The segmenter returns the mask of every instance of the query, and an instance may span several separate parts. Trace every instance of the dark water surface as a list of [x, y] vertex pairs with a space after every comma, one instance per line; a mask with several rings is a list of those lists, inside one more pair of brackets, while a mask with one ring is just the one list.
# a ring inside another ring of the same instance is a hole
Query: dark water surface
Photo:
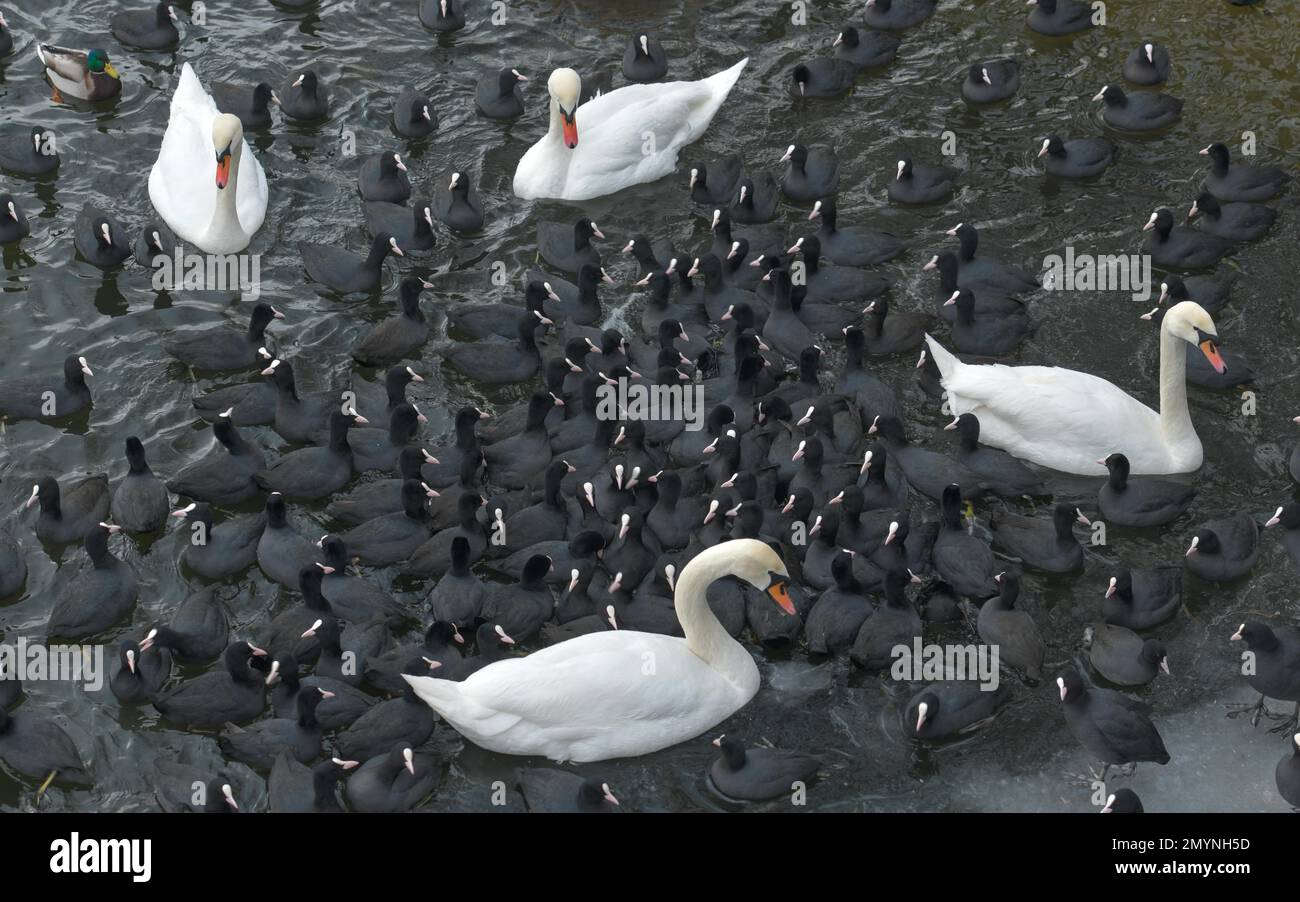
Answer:
[[[1107, 25], [1073, 40], [1044, 39], [1025, 29], [1023, 2], [943, 0], [934, 18], [905, 34], [898, 61], [839, 100], [797, 104], [787, 96], [783, 77], [798, 60], [825, 52], [842, 24], [859, 23], [863, 4], [814, 0], [806, 27], [791, 24], [791, 5], [775, 2], [508, 2], [506, 24], [493, 27], [486, 0], [471, 0], [466, 30], [441, 38], [420, 27], [414, 2], [325, 1], [302, 15], [256, 0], [209, 4], [207, 27], [187, 26], [177, 54], [127, 52], [107, 34], [113, 3], [6, 0], [3, 9], [22, 47], [0, 65], [0, 130], [43, 125], [56, 131], [63, 160], [56, 180], [0, 179], [32, 219], [32, 238], [4, 250], [0, 302], [0, 374], [56, 370], [67, 353], [85, 354], [93, 368], [94, 410], [62, 429], [31, 422], [7, 423], [0, 438], [0, 510], [25, 547], [31, 572], [24, 593], [0, 606], [2, 639], [41, 641], [53, 599], [83, 563], [81, 550], [43, 551], [22, 503], [41, 474], [124, 473], [123, 439], [142, 436], [154, 471], [166, 477], [210, 452], [212, 434], [191, 416], [190, 397], [210, 388], [162, 353], [159, 337], [178, 326], [246, 320], [253, 301], [219, 293], [157, 295], [137, 264], [107, 275], [73, 257], [71, 226], [84, 201], [103, 205], [135, 232], [151, 213], [146, 187], [182, 61], [193, 63], [202, 81], [279, 82], [310, 63], [333, 91], [331, 120], [314, 126], [277, 119], [271, 132], [248, 136], [269, 180], [270, 210], [249, 251], [262, 255], [262, 295], [288, 315], [270, 331], [306, 391], [343, 383], [359, 336], [392, 310], [398, 277], [421, 263], [389, 261], [384, 295], [357, 302], [320, 294], [305, 280], [295, 243], [315, 240], [361, 249], [365, 241], [355, 179], [361, 157], [388, 147], [402, 151], [419, 196], [449, 167], [471, 172], [489, 215], [481, 237], [458, 240], [439, 227], [433, 305], [520, 299], [519, 276], [532, 261], [536, 221], [575, 219], [575, 205], [519, 201], [510, 188], [516, 160], [546, 128], [546, 74], [558, 65], [615, 70], [633, 29], [659, 34], [671, 59], [671, 77], [701, 78], [749, 54], [751, 63], [704, 138], [685, 152], [680, 175], [582, 205], [610, 239], [600, 247], [619, 284], [603, 293], [613, 323], [638, 322], [634, 267], [616, 252], [635, 231], [691, 248], [708, 243], [708, 222], [685, 188], [688, 164], [734, 150], [752, 167], [772, 169], [790, 142], [833, 143], [841, 159], [840, 217], [914, 239], [913, 250], [879, 269], [892, 281], [894, 309], [928, 310], [931, 275], [920, 268], [960, 220], [978, 223], [989, 251], [1036, 273], [1044, 256], [1072, 244], [1079, 253], [1136, 253], [1147, 216], [1161, 204], [1185, 215], [1204, 173], [1200, 147], [1255, 131], [1262, 161], [1296, 169], [1300, 9], [1280, 0], [1243, 10], [1215, 0], [1114, 0]], [[957, 743], [922, 749], [904, 738], [897, 711], [907, 695], [839, 660], [813, 663], [800, 651], [760, 657], [764, 689], [724, 728], [749, 740], [818, 753], [827, 762], [806, 806], [815, 810], [1091, 810], [1090, 789], [1068, 782], [1091, 762], [1066, 730], [1053, 681], [1029, 687], [1013, 676], [1015, 701], [990, 726]], [[1083, 625], [1096, 618], [1111, 568], [1178, 563], [1197, 522], [1240, 509], [1264, 519], [1296, 494], [1285, 470], [1300, 413], [1295, 318], [1295, 200], [1284, 195], [1278, 226], [1220, 266], [1241, 271], [1231, 305], [1215, 317], [1225, 348], [1245, 354], [1257, 370], [1258, 416], [1242, 416], [1240, 393], [1190, 389], [1192, 412], [1207, 453], [1190, 513], [1165, 530], [1113, 530], [1110, 545], [1091, 549], [1084, 574], [1066, 581], [1027, 574], [1021, 600], [1049, 641], [1048, 669], [1079, 657]], [[1295, 618], [1295, 567], [1270, 529], [1254, 575], [1231, 587], [1185, 579], [1186, 610], [1160, 630], [1174, 674], [1142, 689], [1174, 761], [1140, 767], [1131, 782], [1151, 810], [1281, 810], [1272, 768], [1288, 748], [1282, 738], [1222, 717], [1223, 703], [1254, 699], [1237, 672], [1238, 645], [1227, 640], [1243, 618]], [[98, 778], [91, 792], [47, 791], [40, 808], [154, 810], [149, 764], [158, 756], [218, 766], [214, 737], [162, 726], [152, 708], [121, 709], [107, 690], [93, 695], [70, 683], [29, 685], [24, 705], [55, 716], [70, 732]], [[1057, 364], [1094, 373], [1157, 405], [1158, 333], [1124, 292], [1037, 294], [1030, 309], [1042, 327], [1020, 350], [1019, 362]], [[1182, 122], [1152, 140], [1111, 135], [1120, 145], [1118, 164], [1094, 182], [1049, 181], [1034, 158], [1047, 132], [1077, 137], [1107, 132], [1092, 95], [1119, 76], [1127, 52], [1147, 37], [1166, 44], [1176, 64], [1167, 90], [1186, 101]], [[727, 808], [706, 785], [711, 736], [641, 759], [588, 766], [633, 810]], [[69, 46], [105, 46], [125, 78], [122, 98], [105, 109], [52, 103], [31, 36]], [[131, 630], [167, 615], [188, 593], [178, 562], [184, 538], [177, 529], [150, 543], [115, 538], [114, 550], [135, 568], [142, 587]], [[489, 809], [491, 784], [521, 762], [474, 749], [441, 724], [433, 738], [448, 771], [429, 810]], [[937, 163], [941, 131], [955, 132], [962, 187], [950, 203], [910, 211], [888, 204], [884, 189], [901, 154]], [[439, 317], [411, 394], [430, 418], [426, 446], [447, 440], [451, 411], [467, 400], [497, 409], [527, 395], [524, 387], [486, 394], [441, 370], [432, 352], [444, 343]], [[504, 125], [476, 116], [471, 89], [481, 70], [509, 64], [529, 75], [524, 118]], [[1022, 88], [1012, 102], [977, 111], [962, 101], [958, 84], [970, 62], [1005, 55], [1022, 60]], [[915, 387], [911, 356], [874, 364], [906, 403], [912, 438], [934, 446], [949, 440], [938, 405]], [[297, 601], [253, 568], [223, 590], [240, 636]], [[389, 129], [390, 105], [407, 82], [431, 95], [441, 124], [433, 140], [406, 143]], [[264, 783], [243, 765], [228, 767], [244, 809], [260, 806]], [[0, 809], [36, 807], [35, 788], [0, 774]], [[320, 507], [292, 505], [294, 523], [307, 536], [328, 531]], [[428, 585], [399, 584], [395, 591], [416, 613]], [[780, 219], [802, 235], [807, 210], [785, 206]], [[270, 429], [244, 430], [266, 448], [283, 444]], [[980, 529], [1003, 501], [978, 505]], [[497, 260], [511, 276], [506, 287], [490, 280]], [[345, 130], [355, 135], [357, 157], [343, 155]], [[1092, 505], [1090, 489], [1059, 497]], [[954, 629], [934, 641], [971, 641]], [[369, 575], [389, 587], [393, 568]]]

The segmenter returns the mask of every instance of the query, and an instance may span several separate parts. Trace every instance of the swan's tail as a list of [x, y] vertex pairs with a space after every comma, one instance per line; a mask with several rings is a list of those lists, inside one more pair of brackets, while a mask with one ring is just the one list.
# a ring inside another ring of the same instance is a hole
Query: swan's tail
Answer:
[[201, 98], [205, 98], [206, 94], [197, 75], [189, 62], [184, 62], [172, 103], [191, 103]]
[[705, 81], [709, 84], [711, 91], [720, 103], [724, 100], [734, 86], [748, 62], [748, 57], [742, 59], [731, 67], [708, 77]]
[[430, 677], [401, 674], [402, 678], [412, 687], [416, 695], [446, 720], [450, 720], [447, 714], [459, 707], [462, 701], [461, 683], [449, 680]]
[[941, 345], [934, 337], [927, 333], [925, 337], [931, 354], [940, 372], [941, 378], [941, 384], [947, 385], [948, 380], [954, 375], [961, 362], [950, 352]]

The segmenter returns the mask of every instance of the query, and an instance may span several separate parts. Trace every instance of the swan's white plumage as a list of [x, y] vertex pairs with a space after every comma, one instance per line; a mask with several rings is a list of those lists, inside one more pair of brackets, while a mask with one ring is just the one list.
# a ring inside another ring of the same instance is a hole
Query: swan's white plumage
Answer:
[[751, 654], [726, 633], [708, 607], [705, 591], [713, 579], [732, 572], [760, 586], [770, 572], [785, 573], [779, 558], [763, 543], [753, 540], [734, 540], [704, 551], [688, 564], [677, 581], [675, 605], [687, 638], [620, 630], [581, 635], [525, 656], [491, 663], [461, 682], [403, 675], [416, 693], [465, 737], [481, 747], [504, 754], [543, 755], [554, 760], [584, 762], [646, 754], [698, 736], [738, 710], [756, 694], [761, 680]]
[[216, 161], [213, 144], [213, 125], [219, 111], [212, 97], [207, 94], [189, 63], [185, 63], [171, 103], [169, 123], [149, 179], [150, 200], [159, 214], [182, 241], [210, 253], [234, 253], [244, 249], [264, 221], [268, 198], [266, 177], [260, 164], [243, 139], [240, 129], [238, 166], [234, 166], [225, 191], [235, 191], [236, 226], [213, 229], [219, 191], [215, 182]]
[[[542, 755], [555, 760], [581, 762], [647, 754], [699, 735], [748, 702], [759, 688], [757, 666], [738, 683], [728, 680], [689, 650], [683, 638], [620, 630], [578, 636], [520, 658], [496, 662], [458, 683], [426, 677], [405, 677], [419, 696], [473, 743], [503, 754]], [[653, 675], [645, 672], [653, 663]]]
[[[548, 198], [576, 201], [607, 195], [633, 185], [653, 181], [675, 171], [679, 149], [701, 137], [747, 63], [747, 57], [726, 70], [699, 81], [628, 85], [595, 98], [576, 108], [578, 143], [572, 150], [564, 144], [558, 125], [555, 100], [551, 99], [552, 119], [551, 129], [524, 154], [514, 176], [514, 194], [523, 198]], [[647, 134], [653, 134], [653, 152], [647, 153]]]
[[1103, 475], [1108, 471], [1097, 461], [1117, 451], [1126, 454], [1134, 474], [1167, 474], [1189, 472], [1200, 467], [1204, 454], [1187, 412], [1185, 380], [1187, 343], [1195, 343], [1195, 327], [1214, 335], [1214, 326], [1207, 313], [1195, 303], [1184, 302], [1168, 310], [1162, 323], [1160, 378], [1163, 411], [1159, 413], [1109, 382], [1091, 374], [1057, 367], [965, 364], [927, 335], [928, 345], [940, 372], [952, 414], [973, 413], [980, 421], [980, 441], [1023, 459], [1064, 472], [1086, 475]]

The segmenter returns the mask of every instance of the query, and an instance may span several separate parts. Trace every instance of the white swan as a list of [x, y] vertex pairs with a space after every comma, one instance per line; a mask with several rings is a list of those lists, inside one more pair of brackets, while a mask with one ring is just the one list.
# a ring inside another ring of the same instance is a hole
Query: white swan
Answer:
[[588, 762], [650, 753], [703, 734], [747, 703], [757, 693], [761, 677], [750, 653], [727, 633], [709, 607], [705, 593], [712, 581], [733, 574], [764, 590], [789, 614], [795, 611], [784, 588], [788, 575], [779, 556], [760, 540], [740, 539], [713, 546], [693, 558], [681, 573], [675, 588], [675, 609], [686, 638], [624, 630], [584, 634], [524, 656], [491, 663], [461, 682], [403, 675], [416, 693], [466, 738], [490, 751], [518, 755], [542, 755], [558, 761]]
[[1189, 414], [1185, 381], [1187, 344], [1198, 346], [1219, 374], [1226, 369], [1216, 345], [1217, 333], [1211, 316], [1199, 305], [1187, 300], [1168, 309], [1161, 325], [1159, 414], [1108, 381], [1083, 372], [1048, 366], [965, 365], [931, 337], [926, 336], [953, 414], [974, 413], [980, 421], [980, 441], [1024, 459], [1056, 470], [1083, 475], [1105, 475], [1106, 467], [1098, 461], [1117, 451], [1128, 456], [1133, 474], [1171, 474], [1195, 471], [1203, 461], [1203, 451]]
[[150, 200], [158, 213], [181, 240], [211, 254], [231, 254], [245, 249], [265, 218], [268, 196], [265, 173], [243, 138], [243, 128], [237, 117], [219, 112], [213, 99], [206, 93], [189, 63], [185, 63], [171, 105], [168, 126], [149, 180]]
[[629, 186], [656, 180], [675, 171], [679, 149], [701, 137], [747, 63], [747, 57], [726, 70], [699, 81], [628, 85], [597, 97], [580, 106], [581, 78], [572, 68], [554, 69], [548, 81], [550, 120], [548, 133], [525, 152], [515, 172], [513, 189], [520, 198], [547, 198], [578, 201], [611, 194]]

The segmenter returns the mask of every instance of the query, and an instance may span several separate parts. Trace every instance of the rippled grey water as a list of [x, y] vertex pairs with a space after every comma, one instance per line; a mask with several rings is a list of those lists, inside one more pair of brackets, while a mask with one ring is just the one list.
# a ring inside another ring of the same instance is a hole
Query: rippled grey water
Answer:
[[[484, 235], [470, 241], [439, 232], [435, 304], [517, 299], [517, 275], [532, 262], [535, 222], [576, 217], [573, 205], [520, 202], [509, 191], [516, 160], [546, 127], [545, 74], [556, 65], [617, 69], [628, 33], [647, 28], [662, 37], [675, 77], [703, 77], [748, 54], [752, 63], [704, 138], [685, 152], [685, 163], [739, 150], [751, 167], [771, 169], [791, 141], [834, 144], [842, 161], [840, 216], [915, 239], [915, 249], [880, 269], [892, 280], [895, 309], [925, 309], [930, 282], [919, 268], [959, 220], [977, 222], [989, 250], [1037, 272], [1043, 256], [1072, 243], [1080, 253], [1136, 252], [1145, 220], [1155, 206], [1189, 207], [1202, 173], [1199, 147], [1255, 130], [1264, 160], [1296, 168], [1299, 95], [1294, 44], [1300, 12], [1282, 0], [1243, 10], [1215, 0], [1114, 0], [1108, 26], [1073, 40], [1044, 39], [1026, 30], [1020, 0], [943, 0], [931, 21], [906, 33], [897, 62], [838, 101], [798, 104], [787, 97], [782, 77], [799, 59], [824, 51], [843, 23], [860, 22], [862, 3], [809, 0], [807, 26], [792, 25], [792, 5], [769, 0], [734, 2], [506, 2], [506, 24], [490, 25], [487, 0], [471, 0], [467, 30], [439, 38], [419, 26], [415, 2], [326, 1], [300, 15], [259, 0], [209, 4], [207, 27], [187, 27], [177, 54], [129, 53], [107, 36], [107, 17], [118, 5], [90, 0], [0, 2], [23, 47], [0, 65], [0, 130], [40, 123], [56, 131], [64, 159], [56, 181], [0, 180], [29, 213], [33, 234], [18, 250], [5, 247], [0, 285], [0, 374], [55, 368], [69, 350], [87, 355], [95, 370], [93, 411], [64, 430], [29, 422], [7, 424], [0, 440], [0, 500], [4, 521], [23, 539], [31, 572], [25, 593], [0, 607], [3, 640], [42, 639], [52, 600], [81, 563], [77, 548], [52, 558], [33, 537], [33, 514], [17, 512], [38, 475], [90, 470], [122, 475], [124, 437], [143, 436], [155, 471], [167, 475], [208, 453], [210, 438], [190, 414], [190, 397], [209, 388], [162, 354], [158, 338], [170, 328], [246, 317], [251, 301], [226, 294], [157, 295], [139, 266], [108, 275], [74, 259], [70, 229], [83, 201], [102, 204], [135, 229], [150, 215], [146, 186], [182, 61], [192, 62], [203, 81], [280, 81], [293, 69], [312, 64], [333, 90], [333, 117], [318, 127], [279, 121], [252, 142], [270, 183], [271, 208], [250, 250], [262, 255], [263, 294], [288, 314], [275, 339], [308, 390], [345, 379], [351, 346], [391, 308], [400, 268], [389, 261], [384, 298], [350, 303], [318, 295], [302, 275], [297, 240], [363, 245], [355, 183], [360, 157], [387, 147], [402, 149], [418, 189], [452, 165], [473, 173], [489, 215]], [[753, 741], [818, 752], [828, 763], [806, 806], [818, 810], [1090, 810], [1089, 790], [1066, 781], [1089, 762], [1065, 729], [1054, 687], [1015, 685], [1015, 703], [987, 728], [955, 744], [920, 749], [903, 738], [889, 682], [796, 653], [762, 658], [764, 690], [725, 727]], [[1243, 275], [1217, 323], [1226, 348], [1244, 353], [1257, 369], [1258, 416], [1242, 416], [1239, 394], [1190, 389], [1193, 415], [1208, 452], [1193, 510], [1169, 529], [1125, 534], [1090, 554], [1085, 574], [1068, 582], [1027, 575], [1022, 599], [1049, 641], [1049, 664], [1076, 658], [1083, 625], [1097, 615], [1109, 567], [1177, 562], [1194, 523], [1232, 509], [1265, 514], [1295, 495], [1285, 469], [1299, 411], [1294, 285], [1295, 208], [1286, 196], [1279, 226], [1223, 264]], [[1222, 717], [1222, 703], [1248, 699], [1228, 637], [1242, 617], [1294, 618], [1295, 568], [1270, 531], [1253, 577], [1227, 588], [1187, 580], [1186, 611], [1161, 630], [1174, 674], [1144, 689], [1174, 762], [1140, 767], [1132, 784], [1151, 810], [1281, 810], [1271, 775], [1284, 741]], [[216, 763], [214, 739], [161, 726], [151, 709], [129, 710], [66, 683], [29, 686], [27, 702], [67, 726], [99, 779], [91, 792], [47, 791], [41, 808], [153, 810], [147, 765], [157, 756]], [[1119, 76], [1129, 49], [1150, 36], [1169, 46], [1176, 68], [1167, 90], [1187, 101], [1182, 122], [1155, 139], [1120, 138], [1120, 162], [1093, 183], [1050, 183], [1034, 163], [1037, 144], [1049, 130], [1077, 136], [1104, 131], [1092, 94]], [[1035, 298], [1031, 312], [1043, 325], [1018, 356], [1098, 373], [1155, 405], [1158, 335], [1125, 294], [1054, 294]], [[690, 203], [683, 175], [583, 205], [610, 238], [603, 249], [621, 284], [605, 294], [609, 311], [637, 304], [632, 267], [613, 252], [635, 231], [694, 248], [708, 239], [704, 212]], [[709, 791], [704, 775], [714, 750], [704, 739], [641, 759], [586, 767], [609, 781], [629, 809], [728, 808]], [[106, 46], [125, 78], [121, 101], [102, 111], [52, 104], [30, 36], [73, 46]], [[910, 211], [884, 199], [893, 161], [904, 151], [934, 161], [941, 131], [955, 132], [962, 187], [949, 204]], [[448, 770], [428, 809], [487, 809], [490, 783], [520, 763], [466, 746], [442, 726], [434, 737]], [[135, 626], [169, 612], [187, 593], [177, 565], [182, 538], [171, 533], [148, 545], [115, 541], [142, 583]], [[974, 111], [961, 100], [957, 84], [969, 63], [1002, 54], [1022, 60], [1023, 88], [1011, 103]], [[470, 399], [496, 407], [521, 397], [521, 390], [487, 394], [441, 372], [426, 347], [427, 381], [412, 393], [431, 418], [428, 442], [446, 438], [449, 407]], [[471, 90], [480, 70], [507, 64], [530, 74], [524, 119], [504, 125], [476, 117]], [[387, 126], [392, 99], [409, 82], [433, 97], [441, 124], [433, 140], [405, 145]], [[254, 569], [225, 589], [240, 632], [294, 601]], [[911, 359], [885, 362], [881, 372], [904, 398], [914, 439], [940, 444], [944, 417], [914, 385]], [[0, 809], [35, 807], [35, 789], [0, 775]], [[233, 765], [237, 797], [256, 806], [264, 790], [252, 771]], [[293, 516], [308, 534], [326, 531], [318, 509], [295, 507]], [[796, 235], [807, 213], [786, 207], [780, 215]], [[505, 288], [489, 279], [496, 260], [513, 275]], [[358, 157], [343, 155], [343, 131], [355, 133]], [[415, 610], [423, 592], [405, 586], [401, 596]], [[254, 431], [266, 447], [281, 444], [269, 429]], [[985, 525], [995, 502], [977, 508]]]

